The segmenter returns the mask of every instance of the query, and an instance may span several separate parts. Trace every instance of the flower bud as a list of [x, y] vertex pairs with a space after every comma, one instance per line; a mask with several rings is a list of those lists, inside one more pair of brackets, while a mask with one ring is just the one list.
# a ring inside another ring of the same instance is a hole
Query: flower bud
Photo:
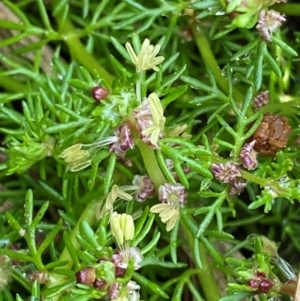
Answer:
[[228, 162], [225, 164], [219, 163], [215, 163], [211, 164], [211, 170], [214, 175], [216, 179], [223, 183], [228, 183], [233, 182], [236, 178], [241, 177], [241, 174], [236, 164]]
[[94, 283], [96, 279], [96, 272], [95, 268], [91, 267], [86, 267], [79, 271], [75, 274], [77, 281], [77, 283], [80, 283], [90, 285]]
[[101, 100], [106, 98], [110, 93], [110, 91], [105, 88], [104, 88], [100, 86], [97, 86], [93, 88], [91, 93], [93, 98], [97, 101], [99, 101], [100, 103]]
[[125, 214], [118, 214], [117, 212], [113, 212], [112, 216], [111, 217], [111, 223], [110, 221], [111, 226], [111, 230], [112, 234], [115, 238], [119, 246], [124, 244], [123, 243], [126, 241], [132, 240], [134, 236], [134, 233], [135, 229], [133, 220], [131, 215]]
[[270, 10], [270, 11], [266, 10], [262, 10], [259, 15], [259, 16], [258, 22], [256, 28], [259, 32], [260, 36], [267, 42], [271, 42], [272, 40], [272, 33], [278, 30], [279, 28], [282, 24], [282, 22], [286, 21], [285, 16], [274, 10]]
[[259, 286], [260, 282], [258, 280], [252, 279], [247, 282], [248, 286], [252, 287], [251, 288], [256, 290]]
[[270, 102], [269, 95], [269, 91], [267, 90], [262, 92], [254, 98], [254, 101], [255, 111], [257, 111]]
[[240, 194], [244, 189], [247, 185], [247, 182], [242, 178], [240, 178], [230, 183], [230, 189], [229, 193], [231, 197], [234, 197]]
[[269, 279], [264, 279], [266, 280], [262, 280], [259, 285], [259, 291], [263, 293], [268, 293], [273, 287], [274, 286], [274, 282]]
[[108, 285], [107, 286], [107, 282], [102, 280], [100, 280], [96, 278], [96, 279], [93, 284], [94, 288], [101, 290], [106, 290]]
[[254, 140], [249, 143], [246, 143], [243, 147], [240, 154], [240, 157], [244, 168], [248, 170], [252, 170], [256, 169], [258, 164], [257, 157], [257, 153], [254, 149], [254, 146], [256, 142], [256, 140]]

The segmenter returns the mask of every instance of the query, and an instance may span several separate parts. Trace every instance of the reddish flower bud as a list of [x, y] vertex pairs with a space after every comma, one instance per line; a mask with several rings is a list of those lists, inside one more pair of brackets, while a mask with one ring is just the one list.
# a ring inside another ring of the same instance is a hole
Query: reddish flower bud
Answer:
[[264, 279], [266, 280], [262, 280], [259, 285], [259, 291], [263, 293], [268, 293], [273, 287], [274, 286], [274, 282], [268, 279]]
[[256, 279], [252, 279], [247, 282], [248, 286], [249, 286], [254, 289], [257, 289], [259, 285], [259, 281], [255, 280]]
[[80, 283], [90, 285], [94, 283], [96, 279], [96, 272], [95, 268], [91, 267], [86, 267], [79, 271], [75, 274], [77, 279], [77, 283]]
[[107, 282], [102, 280], [96, 279], [93, 284], [94, 288], [101, 290], [106, 290], [107, 288]]
[[110, 93], [110, 91], [105, 88], [104, 88], [100, 86], [97, 86], [93, 88], [91, 94], [93, 98], [97, 101], [101, 101], [101, 100], [106, 98]]
[[125, 273], [126, 273], [126, 269], [119, 267], [116, 266], [115, 276], [118, 277], [124, 277]]
[[266, 278], [266, 274], [262, 272], [256, 272], [256, 275], [257, 277], [265, 279]]

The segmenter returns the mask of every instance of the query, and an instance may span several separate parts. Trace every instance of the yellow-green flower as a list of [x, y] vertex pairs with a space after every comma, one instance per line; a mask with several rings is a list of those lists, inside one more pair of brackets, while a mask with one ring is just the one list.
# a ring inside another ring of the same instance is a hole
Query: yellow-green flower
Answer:
[[133, 239], [134, 235], [135, 228], [132, 216], [127, 214], [118, 214], [116, 211], [112, 213], [110, 222], [112, 235], [114, 236], [119, 246], [121, 246], [125, 243], [128, 242]]
[[173, 229], [176, 223], [180, 219], [180, 214], [179, 210], [186, 202], [187, 194], [183, 185], [179, 184], [174, 185], [167, 183], [159, 187], [158, 191], [159, 195], [159, 199], [162, 203], [153, 206], [150, 210], [151, 213], [157, 213], [161, 219], [162, 222], [166, 224], [166, 230], [169, 231]]
[[[98, 219], [103, 218], [106, 213], [110, 211], [112, 214], [113, 209], [113, 205], [117, 200], [118, 199], [127, 200], [125, 201], [130, 201], [134, 198], [131, 195], [125, 192], [116, 185], [113, 185], [112, 189], [111, 190], [107, 195], [106, 199], [104, 199], [100, 200], [97, 206], [96, 217]], [[105, 202], [104, 204], [102, 203]]]
[[151, 213], [157, 213], [161, 219], [162, 222], [166, 224], [166, 230], [169, 231], [173, 229], [176, 223], [180, 216], [179, 209], [180, 208], [176, 208], [168, 204], [164, 203], [160, 204], [158, 204], [153, 206], [150, 210]]
[[76, 144], [66, 149], [60, 154], [60, 158], [64, 159], [68, 166], [67, 168], [72, 172], [76, 172], [81, 170], [91, 165], [90, 152], [87, 150], [82, 150], [83, 145], [81, 144]]
[[126, 46], [127, 51], [132, 61], [136, 66], [137, 73], [138, 72], [139, 72], [147, 70], [152, 69], [155, 71], [159, 71], [159, 67], [155, 67], [165, 60], [164, 56], [160, 56], [156, 57], [161, 47], [160, 45], [156, 45], [156, 46], [151, 45], [149, 39], [145, 39], [141, 47], [140, 51], [137, 56], [131, 44], [127, 42], [125, 46]]
[[157, 146], [157, 145], [159, 138], [161, 138], [164, 131], [165, 125], [165, 121], [166, 119], [163, 114], [164, 113], [163, 108], [161, 104], [161, 102], [156, 93], [151, 93], [148, 97], [152, 119], [151, 125], [146, 128], [142, 130], [142, 135], [148, 137], [149, 137], [151, 145]]

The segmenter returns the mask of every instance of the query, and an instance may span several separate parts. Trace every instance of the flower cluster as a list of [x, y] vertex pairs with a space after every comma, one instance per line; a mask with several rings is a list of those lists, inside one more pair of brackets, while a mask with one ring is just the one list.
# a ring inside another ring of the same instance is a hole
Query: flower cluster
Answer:
[[143, 202], [148, 198], [155, 196], [156, 193], [154, 185], [151, 180], [149, 176], [147, 176], [135, 175], [135, 176], [132, 182], [134, 189], [135, 187], [136, 193], [136, 200], [139, 202]]
[[[130, 242], [134, 237], [135, 228], [132, 216], [127, 214], [119, 214], [116, 212], [114, 212], [111, 217], [110, 221], [112, 234], [115, 238], [118, 248], [113, 256], [111, 260], [114, 264], [116, 268], [116, 277], [123, 277], [125, 273], [130, 261], [133, 261], [134, 270], [138, 270], [141, 266], [141, 264], [143, 257], [139, 249], [135, 247], [130, 247]], [[122, 300], [131, 300], [140, 295], [135, 291], [139, 290], [139, 286], [131, 280], [123, 290], [119, 283], [115, 284], [115, 288], [111, 292], [111, 300], [119, 300], [119, 298], [124, 298]]]
[[158, 190], [159, 194], [159, 199], [163, 204], [158, 204], [153, 206], [150, 210], [151, 213], [159, 213], [159, 218], [160, 216], [162, 222], [166, 224], [166, 230], [169, 231], [173, 229], [180, 216], [179, 209], [184, 206], [187, 200], [187, 194], [183, 185], [179, 184], [175, 185], [170, 184], [169, 182], [164, 185], [160, 186]]
[[153, 69], [155, 71], [159, 71], [158, 65], [163, 62], [165, 58], [161, 56], [156, 57], [156, 56], [160, 50], [161, 46], [159, 45], [154, 46], [150, 44], [150, 43], [149, 39], [145, 39], [141, 47], [140, 51], [137, 55], [134, 50], [130, 43], [127, 42], [125, 46], [126, 46], [127, 51], [132, 61], [136, 66], [136, 68], [137, 72], [141, 72], [147, 70]]
[[241, 174], [237, 164], [236, 164], [228, 162], [224, 164], [220, 163], [215, 163], [211, 164], [211, 170], [214, 175], [216, 179], [223, 183], [229, 183], [230, 185], [229, 193], [231, 197], [233, 197], [240, 194], [244, 189], [247, 185], [246, 181], [242, 178], [241, 179]]
[[117, 281], [117, 278], [123, 278], [130, 263], [132, 261], [134, 270], [138, 270], [141, 266], [141, 263], [143, 259], [142, 255], [139, 249], [137, 248], [130, 247], [130, 242], [134, 237], [135, 228], [132, 216], [127, 214], [118, 214], [117, 212], [113, 212], [110, 219], [111, 232], [116, 241], [118, 248], [110, 259], [102, 258], [92, 267], [85, 267], [76, 273], [77, 283], [90, 285], [99, 290], [106, 291], [109, 298], [114, 301], [134, 301], [139, 300], [139, 294], [138, 292], [140, 288], [135, 282], [130, 280], [126, 284]]
[[114, 132], [115, 142], [112, 143], [109, 150], [112, 152], [115, 152], [117, 156], [124, 160], [127, 151], [134, 148], [134, 143], [130, 128], [128, 126], [126, 123], [122, 123]]
[[224, 164], [220, 163], [213, 163], [211, 166], [211, 170], [213, 173], [216, 179], [223, 183], [230, 183], [234, 181], [239, 177], [241, 177], [241, 175], [240, 170], [239, 170], [237, 165], [233, 163], [229, 162], [228, 162]]
[[259, 15], [258, 23], [256, 27], [256, 28], [259, 32], [260, 36], [267, 42], [271, 42], [272, 40], [272, 33], [278, 30], [282, 23], [286, 21], [285, 16], [274, 10], [262, 10]]
[[227, 3], [226, 11], [233, 19], [232, 24], [238, 27], [245, 28], [250, 28], [254, 26], [257, 21], [259, 13], [275, 3], [285, 2], [288, 0], [228, 0]]
[[79, 143], [75, 144], [70, 147], [66, 149], [60, 154], [60, 158], [64, 159], [65, 163], [68, 165], [67, 170], [69, 170], [73, 172], [79, 171], [91, 165], [91, 162], [90, 153], [88, 150], [84, 150], [81, 148], [85, 145]]
[[267, 293], [274, 287], [275, 283], [268, 277], [266, 277], [265, 273], [260, 272], [256, 272], [252, 279], [251, 278], [248, 282], [248, 286], [254, 291], [260, 293]]
[[156, 93], [151, 93], [148, 98], [144, 99], [140, 106], [133, 111], [133, 116], [136, 120], [137, 124], [137, 129], [140, 134], [142, 141], [147, 144], [155, 148], [159, 148], [158, 144], [158, 140], [163, 137], [164, 130], [165, 124], [165, 118], [163, 114], [163, 109], [159, 98]]

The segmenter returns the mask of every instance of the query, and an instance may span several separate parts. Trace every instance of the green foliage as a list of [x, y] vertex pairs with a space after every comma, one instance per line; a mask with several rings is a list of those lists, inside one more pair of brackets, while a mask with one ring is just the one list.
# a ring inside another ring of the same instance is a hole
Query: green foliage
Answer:
[[[275, 1], [216, 1], [133, 1], [5, 0], [0, 5], [0, 34], [0, 126], [1, 136], [0, 173], [0, 300], [86, 301], [103, 298], [110, 300], [192, 300], [226, 301], [237, 300], [265, 300], [285, 295], [286, 300], [293, 299], [296, 288], [288, 283], [296, 275], [284, 272], [289, 263], [296, 267], [300, 248], [298, 231], [300, 186], [299, 107], [299, 28], [292, 23], [292, 16], [299, 15], [300, 8], [298, 3], [282, 3], [272, 6]], [[264, 28], [272, 37], [266, 42], [255, 27], [263, 9], [273, 9], [285, 14], [288, 21], [276, 30]], [[257, 167], [249, 168], [244, 164], [242, 152], [258, 130], [263, 137], [267, 137], [266, 144], [278, 149], [273, 156], [263, 156], [261, 141], [256, 141], [256, 152]], [[111, 229], [113, 212], [125, 213], [134, 219], [134, 237], [120, 245], [118, 238], [131, 230], [124, 220], [120, 223], [118, 236]], [[292, 132], [285, 146], [282, 124], [260, 129], [265, 113], [277, 114], [288, 119]], [[233, 181], [218, 176], [213, 166], [231, 166], [236, 166], [239, 176]], [[264, 244], [267, 240], [280, 242], [283, 246], [270, 255]], [[270, 102], [258, 110], [257, 97], [268, 89]], [[121, 268], [114, 258], [129, 249], [136, 255], [124, 255], [127, 264]], [[96, 87], [105, 89], [107, 96], [97, 99], [93, 93]], [[80, 281], [87, 269], [91, 269], [91, 281]], [[137, 57], [133, 58], [126, 43], [131, 43]], [[265, 291], [259, 285], [266, 280], [271, 288]], [[116, 284], [120, 298], [110, 296]], [[160, 65], [154, 64], [159, 55], [165, 59]], [[151, 101], [151, 92], [159, 98], [157, 103]], [[151, 45], [145, 50], [145, 39], [149, 39]], [[213, 270], [218, 270], [223, 276], [216, 277]]]

